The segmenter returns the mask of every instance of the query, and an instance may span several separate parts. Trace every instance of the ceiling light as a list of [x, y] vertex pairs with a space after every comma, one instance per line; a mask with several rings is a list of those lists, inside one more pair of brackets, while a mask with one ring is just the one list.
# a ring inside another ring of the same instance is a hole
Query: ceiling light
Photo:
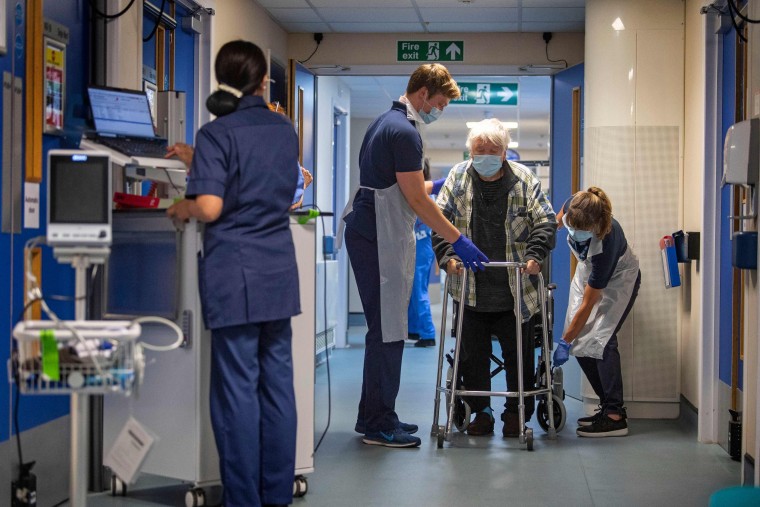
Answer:
[[625, 30], [625, 27], [621, 19], [619, 18], [620, 17], [616, 18], [612, 24], [612, 28], [617, 31]]
[[[516, 122], [501, 122], [502, 126], [507, 129], [517, 129], [518, 127], [518, 123]], [[469, 121], [471, 122], [466, 122], [466, 125], [468, 129], [472, 129], [476, 124], [481, 123], [479, 122]]]

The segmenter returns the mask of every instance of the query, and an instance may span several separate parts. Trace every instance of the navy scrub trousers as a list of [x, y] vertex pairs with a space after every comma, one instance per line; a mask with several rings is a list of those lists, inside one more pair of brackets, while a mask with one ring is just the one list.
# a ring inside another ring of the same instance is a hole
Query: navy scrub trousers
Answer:
[[[212, 345], [210, 385], [210, 412], [219, 458], [219, 465], [224, 488], [224, 507], [250, 507], [264, 504], [288, 504], [292, 503], [296, 447], [296, 420], [288, 415], [296, 412], [291, 354], [291, 324], [289, 319], [219, 328], [212, 331]], [[248, 484], [257, 484], [257, 489], [248, 491]]]
[[384, 343], [382, 337], [381, 323], [380, 282], [377, 240], [369, 240], [354, 230], [350, 225], [345, 228], [345, 243], [353, 269], [368, 327], [365, 342], [364, 375], [357, 422], [364, 421], [366, 433], [380, 431], [392, 431], [398, 426], [399, 420], [395, 410], [395, 401], [399, 390], [404, 341]]
[[602, 360], [590, 357], [577, 357], [580, 366], [600, 401], [601, 409], [604, 414], [611, 413], [625, 415], [623, 392], [622, 372], [618, 347], [617, 335], [633, 306], [637, 297], [641, 281], [641, 273], [639, 272], [628, 304], [613, 334], [604, 349]]

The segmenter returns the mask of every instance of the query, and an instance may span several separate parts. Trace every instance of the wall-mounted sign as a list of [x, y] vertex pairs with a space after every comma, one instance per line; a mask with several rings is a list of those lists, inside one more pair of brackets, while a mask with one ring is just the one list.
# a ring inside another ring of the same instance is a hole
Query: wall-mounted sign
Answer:
[[460, 98], [450, 101], [451, 104], [468, 105], [466, 104], [477, 105], [487, 104], [516, 106], [518, 103], [518, 83], [480, 83], [458, 82], [461, 94]]
[[64, 122], [65, 78], [65, 61], [66, 45], [45, 36], [44, 41], [44, 55], [45, 76], [44, 91], [45, 96], [44, 109], [44, 133], [59, 133], [63, 130]]
[[463, 61], [464, 57], [464, 41], [397, 41], [397, 61], [402, 62], [423, 62], [446, 61]]

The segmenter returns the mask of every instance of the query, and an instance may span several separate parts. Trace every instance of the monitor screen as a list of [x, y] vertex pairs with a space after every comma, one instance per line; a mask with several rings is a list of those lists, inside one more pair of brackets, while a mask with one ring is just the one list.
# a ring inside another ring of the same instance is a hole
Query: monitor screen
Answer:
[[110, 244], [111, 236], [111, 172], [109, 155], [100, 153], [71, 150], [50, 150], [48, 157], [48, 242], [54, 244]]
[[88, 93], [96, 131], [100, 134], [112, 134], [145, 137], [154, 137], [155, 133], [148, 98], [144, 92], [118, 89], [90, 87]]

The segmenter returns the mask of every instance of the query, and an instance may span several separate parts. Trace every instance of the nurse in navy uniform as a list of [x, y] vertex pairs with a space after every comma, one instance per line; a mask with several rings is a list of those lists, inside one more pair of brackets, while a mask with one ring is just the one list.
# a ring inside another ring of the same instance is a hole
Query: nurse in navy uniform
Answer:
[[291, 504], [293, 493], [296, 439], [296, 417], [291, 348], [291, 317], [300, 313], [298, 276], [288, 214], [299, 172], [297, 136], [290, 121], [281, 114], [270, 111], [262, 96], [268, 81], [266, 60], [261, 48], [247, 41], [232, 41], [221, 47], [214, 66], [219, 89], [207, 99], [207, 108], [218, 117], [198, 131], [185, 200], [174, 205], [166, 212], [177, 224], [193, 217], [206, 224], [203, 247], [198, 259], [200, 293], [205, 323], [212, 333], [210, 389], [210, 412], [219, 457], [225, 507]]

